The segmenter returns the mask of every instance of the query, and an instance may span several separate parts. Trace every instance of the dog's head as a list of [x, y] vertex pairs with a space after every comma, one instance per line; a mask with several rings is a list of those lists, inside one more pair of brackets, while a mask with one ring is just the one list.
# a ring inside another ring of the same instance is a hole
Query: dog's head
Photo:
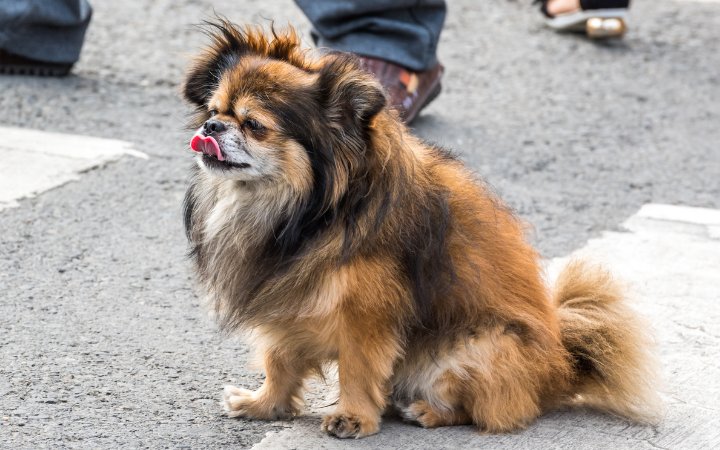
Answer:
[[374, 78], [360, 69], [352, 56], [341, 54], [311, 55], [300, 47], [300, 41], [293, 29], [266, 34], [259, 28], [248, 27], [240, 29], [225, 20], [208, 26], [212, 42], [195, 61], [188, 73], [184, 86], [184, 97], [196, 106], [195, 126], [199, 127], [191, 145], [199, 154], [200, 164], [210, 175], [250, 182], [285, 183], [302, 190], [311, 190], [313, 186], [334, 190], [327, 177], [348, 179], [351, 175], [343, 172], [362, 164], [353, 160], [363, 156], [372, 119], [385, 107], [386, 101], [382, 88]]

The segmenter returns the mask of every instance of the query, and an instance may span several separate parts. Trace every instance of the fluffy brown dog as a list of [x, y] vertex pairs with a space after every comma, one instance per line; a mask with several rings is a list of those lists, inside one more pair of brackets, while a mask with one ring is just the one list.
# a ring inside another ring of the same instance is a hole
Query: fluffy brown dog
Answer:
[[462, 163], [448, 152], [415, 139], [388, 106], [381, 86], [347, 54], [314, 55], [301, 49], [295, 31], [269, 35], [256, 28], [239, 29], [226, 21], [211, 27], [213, 42], [197, 59], [188, 74], [183, 93], [197, 108], [198, 134], [192, 142], [199, 157], [186, 198], [186, 228], [199, 278], [226, 329], [250, 329], [262, 337], [266, 380], [256, 392], [227, 386], [223, 400], [229, 415], [265, 419], [291, 417], [300, 411], [304, 380], [330, 361], [338, 361], [340, 395], [336, 412], [324, 418], [322, 428], [337, 437], [362, 437], [378, 432], [383, 411], [392, 404], [408, 419], [426, 427], [473, 423], [491, 433], [523, 428], [546, 410], [568, 404], [584, 404], [640, 421], [652, 417], [655, 396], [646, 362], [644, 332], [624, 304], [621, 291], [605, 272], [577, 262], [567, 266], [551, 295], [543, 281], [537, 253], [525, 240], [522, 224]]

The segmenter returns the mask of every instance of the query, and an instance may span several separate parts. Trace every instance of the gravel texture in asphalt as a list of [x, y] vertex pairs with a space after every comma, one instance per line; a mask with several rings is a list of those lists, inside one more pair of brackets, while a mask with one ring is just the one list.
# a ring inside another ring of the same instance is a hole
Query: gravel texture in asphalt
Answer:
[[[181, 203], [192, 158], [187, 143], [192, 133], [184, 128], [190, 109], [180, 100], [179, 83], [190, 56], [206, 41], [194, 25], [218, 12], [237, 22], [295, 24], [309, 41], [309, 25], [291, 1], [159, 0], [155, 1], [94, 2], [95, 11], [81, 61], [68, 78], [0, 77], [0, 124], [126, 140], [151, 157], [147, 160], [129, 158], [83, 174], [81, 178], [0, 213], [0, 442], [9, 448], [71, 447], [248, 447], [284, 424], [225, 419], [217, 403], [223, 383], [255, 388], [263, 378], [247, 365], [250, 349], [234, 338], [222, 338], [194, 290], [181, 223]], [[563, 256], [606, 229], [613, 229], [646, 202], [719, 208], [720, 200], [720, 2], [635, 0], [630, 34], [621, 42], [599, 43], [546, 31], [536, 10], [525, 1], [452, 0], [439, 54], [447, 69], [442, 94], [413, 126], [419, 135], [455, 150], [533, 226], [532, 237], [546, 257]]]

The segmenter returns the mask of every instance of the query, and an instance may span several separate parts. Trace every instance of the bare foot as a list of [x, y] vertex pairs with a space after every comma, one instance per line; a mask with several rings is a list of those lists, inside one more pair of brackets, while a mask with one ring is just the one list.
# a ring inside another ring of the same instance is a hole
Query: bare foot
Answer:
[[580, 10], [580, 4], [579, 0], [549, 0], [547, 4], [547, 10], [550, 15], [555, 16], [574, 12]]

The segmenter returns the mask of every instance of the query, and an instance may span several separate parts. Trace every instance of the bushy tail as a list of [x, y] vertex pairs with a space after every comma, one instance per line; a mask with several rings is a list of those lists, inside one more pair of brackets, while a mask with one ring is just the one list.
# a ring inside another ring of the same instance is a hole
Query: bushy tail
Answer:
[[573, 261], [561, 272], [555, 287], [554, 301], [558, 309], [563, 344], [572, 357], [575, 372], [571, 404], [587, 406], [622, 416], [632, 420], [648, 423], [655, 423], [660, 417], [660, 402], [657, 392], [657, 374], [651, 352], [652, 344], [648, 329], [624, 302], [623, 288], [602, 268], [579, 261]]

